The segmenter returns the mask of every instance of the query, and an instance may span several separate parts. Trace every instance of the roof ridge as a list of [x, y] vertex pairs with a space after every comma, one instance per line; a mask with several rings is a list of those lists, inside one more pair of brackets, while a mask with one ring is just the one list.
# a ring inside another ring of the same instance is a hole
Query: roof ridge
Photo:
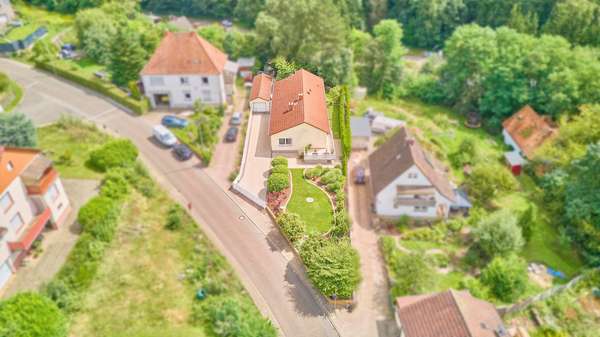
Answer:
[[452, 301], [457, 308], [462, 322], [465, 326], [466, 330], [470, 337], [474, 337], [467, 322], [463, 312], [462, 308], [458, 302], [458, 301], [455, 294], [455, 290], [454, 289], [450, 289], [447, 291], [451, 294]]
[[196, 38], [199, 42], [201, 46], [204, 50], [207, 56], [207, 58], [213, 67], [218, 68], [211, 56], [210, 52], [207, 49], [208, 45], [205, 45], [205, 41], [211, 47], [216, 48], [206, 40], [197, 33], [194, 31], [192, 31], [188, 33], [195, 35]]

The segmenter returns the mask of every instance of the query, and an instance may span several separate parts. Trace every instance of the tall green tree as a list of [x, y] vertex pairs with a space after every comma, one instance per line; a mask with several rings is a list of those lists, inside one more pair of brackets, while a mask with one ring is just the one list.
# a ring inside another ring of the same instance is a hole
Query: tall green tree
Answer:
[[510, 17], [506, 25], [511, 28], [521, 33], [532, 34], [536, 34], [538, 30], [539, 26], [539, 19], [537, 13], [533, 12], [524, 13], [520, 4], [515, 4], [511, 10]]
[[517, 300], [526, 290], [528, 279], [525, 260], [515, 255], [511, 255], [507, 257], [496, 257], [483, 270], [481, 276], [481, 282], [490, 289], [490, 293], [503, 302], [510, 303]]
[[15, 112], [16, 113], [4, 113], [0, 114], [0, 145], [19, 147], [35, 147], [37, 143], [36, 136], [36, 130], [31, 120], [26, 116], [24, 114]]
[[266, 0], [238, 0], [235, 6], [234, 11], [234, 17], [246, 25], [253, 26], [259, 13], [263, 10], [265, 6]]
[[142, 47], [135, 33], [128, 29], [122, 27], [117, 34], [112, 46], [111, 59], [108, 68], [113, 82], [118, 85], [125, 86], [131, 81], [137, 80], [139, 76], [139, 73], [145, 64], [147, 55], [145, 51]]
[[67, 321], [64, 315], [59, 309], [54, 302], [42, 295], [30, 292], [26, 292], [15, 295], [6, 300], [0, 302], [0, 336], [31, 337], [64, 337], [68, 335], [67, 325]]
[[474, 229], [473, 234], [480, 249], [490, 258], [497, 256], [506, 256], [512, 253], [518, 252], [523, 246], [525, 242], [522, 235], [522, 231], [518, 224], [518, 218], [509, 210], [504, 210], [493, 213], [479, 222], [478, 227]]
[[396, 276], [398, 274], [398, 278], [394, 280], [392, 287], [392, 294], [395, 296], [403, 296], [423, 293], [432, 288], [435, 284], [435, 272], [423, 254], [412, 253], [408, 254], [403, 254], [395, 256], [391, 262], [391, 268]]
[[403, 34], [402, 28], [396, 20], [383, 20], [374, 27], [374, 37], [368, 47], [369, 53], [366, 57], [365, 64], [365, 75], [366, 83], [369, 93], [389, 98], [394, 97], [396, 86], [400, 83], [402, 72], [402, 58], [406, 51], [401, 42]]
[[557, 3], [553, 9], [549, 19], [543, 27], [544, 32], [550, 34], [561, 35], [574, 44], [583, 44], [600, 45], [600, 3], [592, 0], [562, 0]]

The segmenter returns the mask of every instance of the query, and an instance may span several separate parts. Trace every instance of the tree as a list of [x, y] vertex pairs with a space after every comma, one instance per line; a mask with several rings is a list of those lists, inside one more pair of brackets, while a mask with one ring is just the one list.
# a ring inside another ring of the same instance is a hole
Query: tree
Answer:
[[140, 72], [146, 61], [146, 53], [142, 47], [135, 32], [125, 28], [121, 28], [117, 34], [111, 49], [111, 57], [108, 69], [111, 75], [111, 78], [114, 83], [120, 86], [126, 86], [128, 82], [138, 79]]
[[516, 300], [523, 294], [526, 289], [528, 280], [526, 269], [526, 261], [515, 255], [511, 255], [507, 257], [495, 257], [482, 272], [480, 281], [490, 289], [490, 293], [503, 302], [512, 302]]
[[221, 19], [226, 18], [232, 18], [236, 4], [236, 0], [167, 0], [142, 0], [141, 5], [144, 10], [156, 13], [159, 13], [183, 15]]
[[501, 193], [515, 190], [517, 186], [517, 182], [513, 175], [507, 169], [496, 164], [482, 163], [474, 166], [473, 170], [466, 183], [469, 189], [469, 191], [477, 201], [482, 204], [488, 203], [495, 197]]
[[[256, 22], [257, 48], [267, 51], [267, 59], [273, 59], [279, 55], [287, 60], [323, 76], [327, 85], [334, 85], [342, 83], [348, 83], [352, 77], [352, 61], [347, 40], [349, 28], [344, 22], [340, 15], [340, 11], [331, 0], [301, 0], [295, 1], [292, 7], [287, 0], [268, 0], [264, 10], [258, 16]], [[339, 67], [350, 72], [333, 71]], [[336, 64], [335, 69], [330, 64]]]
[[271, 63], [276, 72], [276, 79], [279, 80], [286, 78], [296, 72], [300, 68], [293, 62], [288, 62], [285, 58], [281, 57], [276, 57]]
[[26, 292], [16, 295], [6, 300], [0, 302], [0, 336], [31, 337], [62, 337], [67, 336], [67, 321], [64, 315], [50, 299], [36, 293]]
[[35, 43], [32, 49], [32, 58], [34, 62], [39, 63], [47, 63], [56, 58], [58, 54], [58, 47], [53, 43], [47, 39], [43, 39]]
[[117, 33], [117, 29], [115, 23], [114, 18], [101, 9], [91, 9], [80, 12], [76, 15], [75, 28], [81, 48], [89, 58], [101, 64], [106, 65], [110, 64], [111, 52], [111, 46], [114, 38]]
[[428, 262], [423, 254], [411, 253], [398, 255], [391, 260], [391, 268], [395, 275], [400, 276], [394, 280], [392, 287], [392, 292], [394, 296], [401, 296], [418, 294], [426, 292], [434, 286], [435, 276], [434, 278], [435, 272]]
[[537, 14], [533, 12], [523, 13], [522, 8], [520, 4], [515, 4], [512, 8], [509, 19], [507, 23], [507, 26], [517, 31], [517, 32], [535, 35], [537, 33], [539, 25], [539, 20]]
[[585, 44], [600, 45], [600, 3], [589, 0], [564, 0], [558, 2], [553, 9], [549, 19], [543, 27], [544, 32], [550, 34], [561, 35], [574, 44]]
[[536, 208], [531, 204], [520, 216], [518, 220], [518, 224], [521, 229], [522, 236], [525, 242], [529, 242], [535, 230], [536, 224]]
[[463, 165], [470, 164], [477, 162], [478, 156], [478, 148], [476, 143], [473, 138], [465, 138], [460, 144], [456, 152], [451, 154], [449, 157], [454, 167], [461, 168]]
[[198, 30], [198, 34], [220, 50], [224, 50], [223, 46], [226, 34], [225, 29], [221, 26], [216, 23], [206, 26], [202, 27]]
[[264, 9], [266, 1], [264, 0], [238, 0], [234, 10], [234, 17], [246, 25], [253, 26], [256, 20], [257, 15]]
[[31, 120], [26, 116], [23, 113], [8, 113], [0, 114], [0, 145], [19, 147], [35, 147], [37, 142], [36, 139], [36, 130]]
[[477, 228], [474, 229], [473, 233], [478, 246], [486, 255], [491, 258], [497, 256], [506, 256], [512, 253], [517, 252], [523, 247], [524, 243], [521, 229], [518, 224], [518, 218], [509, 210], [502, 210], [492, 214], [480, 221]]
[[374, 27], [374, 37], [370, 44], [368, 49], [370, 53], [367, 55], [365, 70], [368, 75], [363, 76], [367, 79], [366, 83], [369, 93], [379, 95], [388, 98], [394, 97], [395, 87], [400, 84], [402, 72], [402, 58], [405, 53], [405, 50], [401, 43], [403, 33], [400, 24], [394, 20], [383, 20]]

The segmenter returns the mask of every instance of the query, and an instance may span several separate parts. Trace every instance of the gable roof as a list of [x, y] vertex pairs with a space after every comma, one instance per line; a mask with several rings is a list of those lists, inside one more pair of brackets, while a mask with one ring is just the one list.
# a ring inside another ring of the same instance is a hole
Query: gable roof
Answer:
[[150, 75], [193, 74], [214, 75], [222, 73], [227, 61], [227, 55], [219, 50], [195, 32], [167, 32], [152, 56], [141, 72], [141, 75]]
[[415, 165], [436, 189], [441, 194], [450, 201], [455, 201], [455, 194], [448, 178], [435, 159], [425, 152], [414, 138], [410, 137], [405, 127], [401, 127], [392, 137], [369, 156], [369, 162], [371, 173], [371, 177], [374, 193], [377, 194], [391, 183], [399, 176], [411, 167]]
[[324, 82], [322, 78], [303, 69], [300, 69], [290, 76], [284, 79], [276, 81], [273, 87], [271, 115], [270, 116], [270, 136], [301, 124], [306, 123], [329, 134], [330, 131], [327, 106], [325, 96], [325, 91]]
[[[38, 150], [27, 148], [5, 147], [0, 147], [0, 195], [4, 192], [16, 178], [20, 176], [41, 152]], [[10, 165], [12, 169], [8, 169]]]
[[473, 297], [466, 291], [458, 291], [450, 290], [439, 293], [401, 297], [396, 300], [397, 316], [402, 326], [403, 331], [406, 337], [496, 337], [506, 332], [502, 321], [495, 307], [490, 303]]
[[273, 81], [272, 77], [264, 73], [256, 75], [253, 79], [252, 84], [252, 89], [250, 94], [249, 101], [259, 98], [267, 101], [271, 99], [271, 93]]
[[506, 131], [516, 143], [525, 156], [529, 158], [534, 154], [535, 150], [541, 146], [543, 142], [557, 133], [557, 129], [552, 126], [548, 118], [543, 117], [538, 114], [528, 105], [527, 105], [504, 121], [502, 125]]

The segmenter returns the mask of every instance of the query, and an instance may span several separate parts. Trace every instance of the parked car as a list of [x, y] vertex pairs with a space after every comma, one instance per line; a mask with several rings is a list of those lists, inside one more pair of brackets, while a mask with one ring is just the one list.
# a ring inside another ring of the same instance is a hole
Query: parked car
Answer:
[[188, 160], [193, 156], [193, 152], [191, 150], [187, 145], [183, 144], [178, 144], [173, 147], [173, 151], [177, 159], [181, 160], [183, 161]]
[[237, 137], [238, 132], [238, 128], [236, 127], [230, 127], [227, 131], [225, 135], [225, 141], [230, 142], [235, 142]]
[[61, 50], [67, 50], [71, 52], [75, 51], [76, 47], [72, 44], [66, 43], [68, 44], [64, 44], [61, 46]]
[[167, 127], [180, 128], [184, 128], [188, 125], [188, 121], [185, 119], [177, 117], [173, 115], [167, 115], [162, 118], [161, 123], [163, 125]]
[[354, 179], [355, 184], [365, 184], [366, 182], [366, 176], [364, 167], [358, 166], [355, 168]]
[[153, 127], [153, 137], [161, 144], [167, 147], [173, 147], [176, 143], [177, 145], [177, 140], [173, 133], [164, 126], [162, 125], [157, 125]]
[[222, 26], [226, 28], [231, 28], [233, 25], [232, 21], [230, 20], [225, 19], [221, 21]]
[[234, 112], [230, 120], [229, 124], [234, 126], [241, 125], [242, 121], [242, 113], [240, 112]]

